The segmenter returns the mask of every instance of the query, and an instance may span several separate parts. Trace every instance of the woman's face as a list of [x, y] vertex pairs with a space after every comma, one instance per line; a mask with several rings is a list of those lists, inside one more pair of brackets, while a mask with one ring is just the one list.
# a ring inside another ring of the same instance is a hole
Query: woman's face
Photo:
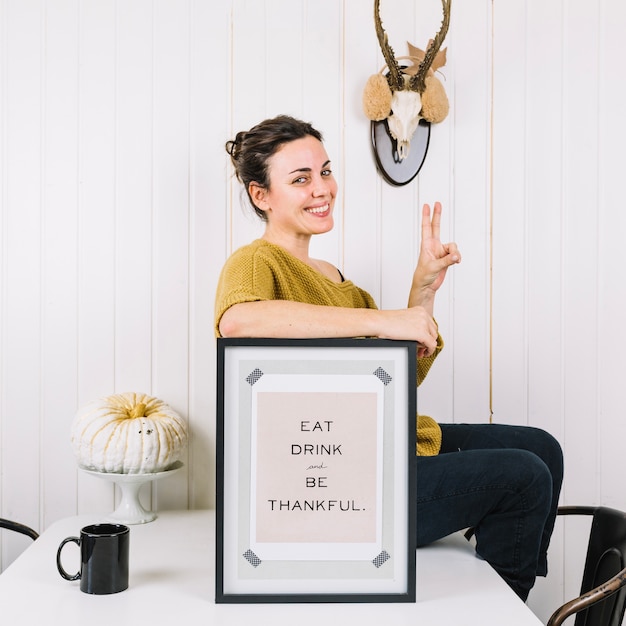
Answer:
[[269, 189], [251, 185], [251, 193], [257, 206], [265, 212], [268, 219], [266, 232], [301, 237], [328, 232], [333, 226], [333, 210], [337, 189], [337, 184], [332, 173], [328, 156], [322, 143], [311, 135], [288, 143], [281, 147], [269, 160]]

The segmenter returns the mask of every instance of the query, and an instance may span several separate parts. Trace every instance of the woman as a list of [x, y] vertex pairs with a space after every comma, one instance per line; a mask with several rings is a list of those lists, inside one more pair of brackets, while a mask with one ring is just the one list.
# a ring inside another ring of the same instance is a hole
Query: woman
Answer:
[[[418, 341], [418, 381], [420, 385], [443, 346], [433, 314], [435, 296], [449, 267], [462, 259], [455, 243], [440, 243], [441, 204], [423, 207], [421, 247], [409, 294], [407, 309], [379, 310], [369, 294], [344, 278], [335, 266], [309, 256], [310, 238], [333, 228], [333, 210], [337, 189], [321, 134], [309, 124], [285, 115], [264, 121], [225, 144], [239, 178], [257, 215], [265, 222], [264, 236], [233, 253], [223, 268], [217, 290], [215, 328], [217, 336], [305, 338], [351, 337], [365, 336]], [[417, 416], [417, 542], [420, 546], [467, 527], [475, 527], [477, 553], [489, 562], [524, 601], [538, 576], [547, 574], [547, 550], [554, 523], [563, 474], [562, 452], [555, 439], [540, 429], [497, 425], [438, 424], [428, 416]]]

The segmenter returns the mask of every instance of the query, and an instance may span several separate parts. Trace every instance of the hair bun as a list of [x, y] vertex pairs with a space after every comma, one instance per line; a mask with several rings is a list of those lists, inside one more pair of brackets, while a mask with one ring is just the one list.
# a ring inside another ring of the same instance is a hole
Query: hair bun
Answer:
[[226, 142], [225, 147], [227, 152], [235, 162], [240, 157], [241, 153], [242, 145], [245, 139], [246, 133], [242, 131], [238, 132], [234, 140], [230, 140]]

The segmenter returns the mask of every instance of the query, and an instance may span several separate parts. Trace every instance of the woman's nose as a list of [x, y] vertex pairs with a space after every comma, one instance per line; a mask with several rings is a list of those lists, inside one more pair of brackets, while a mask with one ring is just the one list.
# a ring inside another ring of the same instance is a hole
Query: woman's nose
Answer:
[[329, 195], [331, 188], [331, 182], [328, 178], [320, 177], [315, 179], [314, 183], [313, 194], [316, 196], [320, 196]]

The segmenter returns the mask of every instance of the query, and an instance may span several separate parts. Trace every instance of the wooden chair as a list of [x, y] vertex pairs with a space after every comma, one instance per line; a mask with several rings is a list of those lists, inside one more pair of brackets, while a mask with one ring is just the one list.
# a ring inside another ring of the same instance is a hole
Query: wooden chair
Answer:
[[26, 535], [30, 537], [34, 540], [38, 538], [39, 536], [37, 532], [31, 528], [27, 526], [4, 518], [0, 518], [0, 528], [2, 528], [17, 532]]
[[580, 595], [566, 603], [556, 610], [549, 619], [547, 626], [559, 626], [570, 616], [576, 614], [574, 626], [619, 626], [622, 621], [626, 605], [626, 513], [611, 508], [599, 506], [566, 506], [558, 508], [559, 515], [593, 515], [582, 581]]

